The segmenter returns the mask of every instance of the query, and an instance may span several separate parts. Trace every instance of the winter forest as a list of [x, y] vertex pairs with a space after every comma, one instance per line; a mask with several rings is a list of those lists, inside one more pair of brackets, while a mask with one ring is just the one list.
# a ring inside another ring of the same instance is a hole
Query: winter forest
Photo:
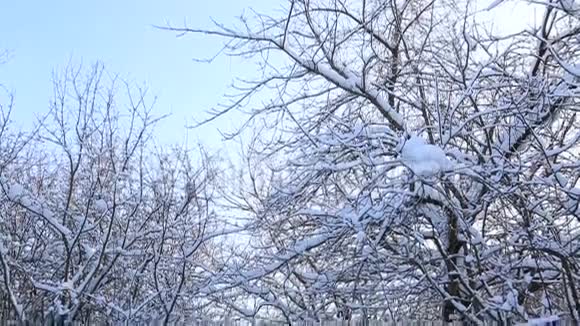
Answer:
[[[18, 128], [10, 116], [19, 109], [11, 89], [0, 88], [0, 318], [23, 322], [57, 315], [77, 324], [136, 324], [158, 319], [166, 325], [198, 319], [259, 318], [292, 324], [333, 319], [386, 320], [458, 320], [468, 324], [520, 322], [552, 315], [580, 321], [580, 116], [580, 5], [573, 0], [498, 0], [477, 8], [471, 0], [285, 0], [273, 15], [248, 10], [233, 24], [216, 21], [213, 29], [203, 29], [173, 21], [157, 27], [169, 37], [194, 35], [219, 39], [225, 47], [216, 55], [242, 58], [259, 71], [258, 79], [237, 78], [215, 110], [191, 113], [199, 121], [189, 131], [235, 113], [245, 117], [225, 139], [239, 139], [241, 160], [224, 160], [215, 148], [151, 147], [157, 123], [165, 117], [156, 113], [154, 94], [116, 77], [102, 64], [71, 65], [55, 74], [49, 104], [31, 129]], [[515, 1], [532, 8], [538, 17], [514, 33], [498, 34], [478, 18]]]

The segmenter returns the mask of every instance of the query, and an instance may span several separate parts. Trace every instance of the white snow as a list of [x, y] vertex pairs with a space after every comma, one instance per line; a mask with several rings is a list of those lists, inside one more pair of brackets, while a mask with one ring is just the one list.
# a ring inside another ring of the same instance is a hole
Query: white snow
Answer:
[[465, 258], [465, 262], [467, 263], [471, 263], [475, 261], [475, 260], [474, 256], [470, 255], [467, 255]]
[[366, 236], [364, 231], [359, 231], [358, 233], [357, 231], [356, 242], [357, 240], [357, 245], [359, 245], [359, 246], [363, 244]]
[[544, 317], [532, 319], [528, 320], [528, 321], [527, 325], [536, 325], [540, 326], [547, 325], [550, 323], [555, 322], [560, 320], [558, 316], [547, 316], [549, 317]]
[[480, 244], [483, 242], [483, 239], [479, 231], [476, 229], [472, 227], [469, 230], [470, 233], [472, 237], [471, 243], [475, 245]]
[[68, 280], [68, 281], [61, 283], [61, 288], [65, 290], [74, 290], [74, 287], [73, 280]]
[[[344, 77], [332, 67], [329, 65], [324, 63], [320, 63], [313, 65], [303, 61], [304, 60], [297, 59], [306, 67], [318, 72], [321, 75], [328, 80], [344, 89], [357, 93], [361, 91], [357, 88], [364, 83], [353, 73], [348, 72], [348, 78]], [[402, 128], [404, 125], [403, 117], [391, 107], [381, 89], [375, 87], [373, 88], [365, 89], [365, 93], [372, 97], [377, 105], [378, 105], [380, 110], [387, 114], [390, 120], [397, 124]], [[298, 56], [294, 58], [299, 58]]]
[[24, 191], [24, 188], [19, 184], [13, 184], [9, 187], [8, 192], [8, 197], [12, 200], [14, 200], [22, 196]]
[[100, 212], [106, 212], [108, 208], [107, 202], [102, 199], [99, 199], [95, 201], [95, 208]]
[[560, 186], [564, 187], [568, 184], [568, 180], [564, 174], [558, 172], [554, 174], [554, 176], [556, 180], [559, 184]]
[[372, 248], [373, 247], [368, 246], [364, 246], [362, 250], [362, 252], [363, 256], [367, 256], [371, 255], [373, 251]]
[[32, 206], [32, 202], [31, 201], [28, 197], [23, 196], [21, 197], [20, 198], [20, 202], [23, 206], [27, 207], [31, 207]]
[[486, 10], [488, 10], [488, 11], [493, 9], [501, 4], [504, 0], [496, 0], [494, 1], [488, 6]]
[[415, 136], [411, 136], [411, 138], [405, 141], [401, 150], [401, 157], [404, 163], [416, 174], [420, 176], [432, 176], [440, 172], [450, 169], [452, 166], [451, 162], [446, 156], [443, 150], [437, 146], [426, 143], [421, 137]]
[[580, 76], [580, 65], [578, 64], [569, 64], [563, 61], [559, 61], [559, 63], [566, 72], [564, 76], [564, 80], [569, 83], [571, 83]]
[[88, 257], [92, 257], [95, 254], [96, 250], [88, 245], [84, 244], [82, 244], [84, 251], [85, 249], [86, 254]]
[[356, 89], [358, 86], [358, 79], [355, 77], [350, 77], [346, 79], [345, 82], [344, 82], [348, 89]]

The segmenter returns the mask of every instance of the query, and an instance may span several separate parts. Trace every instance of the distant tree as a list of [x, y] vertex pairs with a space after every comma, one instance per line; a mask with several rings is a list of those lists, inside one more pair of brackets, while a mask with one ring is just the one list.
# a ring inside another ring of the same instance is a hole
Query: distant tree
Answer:
[[47, 117], [39, 122], [39, 131], [27, 139], [7, 128], [9, 108], [1, 107], [0, 132], [0, 298], [10, 304], [3, 313], [3, 319], [10, 315], [24, 320], [44, 320], [51, 314], [60, 318], [89, 324], [110, 322], [131, 324], [159, 318], [165, 325], [212, 308], [201, 292], [211, 281], [213, 256], [219, 257], [219, 242], [215, 239], [227, 232], [214, 212], [217, 167], [212, 165], [213, 159], [201, 150], [198, 163], [194, 163], [191, 153], [183, 149], [154, 149], [152, 129], [160, 117], [153, 116], [152, 103], [146, 90], [132, 86], [107, 73], [100, 63], [88, 69], [70, 67], [54, 78], [54, 94]]
[[[217, 25], [213, 30], [166, 27], [180, 33], [199, 33], [226, 38], [225, 53], [259, 61], [261, 69], [258, 80], [243, 80], [235, 86], [240, 93], [209, 119], [239, 108], [250, 114], [248, 123], [261, 128], [248, 153], [248, 189], [234, 200], [240, 208], [254, 215], [254, 251], [240, 264], [230, 264], [230, 282], [221, 287], [240, 296], [229, 304], [244, 315], [275, 313], [289, 320], [317, 319], [347, 310], [358, 316], [398, 319], [460, 319], [476, 323], [561, 313], [580, 321], [580, 188], [578, 99], [580, 32], [580, 7], [572, 1], [529, 1], [545, 12], [535, 28], [527, 28], [510, 35], [498, 36], [479, 22], [472, 1], [402, 0], [291, 0], [280, 17], [254, 13], [249, 17], [242, 17], [240, 26]], [[255, 302], [253, 309], [243, 309], [247, 302]], [[251, 99], [261, 95], [262, 107]]]
[[[16, 160], [20, 152], [27, 144], [31, 137], [23, 133], [13, 129], [11, 118], [14, 106], [14, 99], [13, 95], [4, 85], [0, 84], [0, 173]], [[13, 314], [7, 315], [6, 312], [16, 312], [16, 317], [22, 320], [24, 316], [18, 300], [12, 288], [12, 278], [11, 280], [12, 271], [6, 248], [3, 241], [5, 234], [0, 234], [0, 270], [1, 276], [0, 297], [2, 302], [0, 305], [0, 319], [5, 320], [9, 319]], [[4, 63], [5, 52], [0, 55], [0, 64]]]

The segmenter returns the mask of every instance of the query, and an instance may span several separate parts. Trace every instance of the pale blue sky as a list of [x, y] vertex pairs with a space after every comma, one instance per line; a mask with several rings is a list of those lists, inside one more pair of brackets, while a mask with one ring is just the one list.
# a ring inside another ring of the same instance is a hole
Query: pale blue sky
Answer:
[[[70, 61], [91, 64], [97, 60], [102, 61], [110, 72], [117, 73], [129, 81], [148, 84], [151, 93], [158, 96], [157, 113], [173, 113], [158, 129], [159, 138], [162, 143], [183, 142], [186, 132], [184, 125], [206, 116], [204, 111], [218, 104], [235, 77], [251, 78], [257, 69], [251, 63], [220, 56], [211, 64], [193, 62], [194, 57], [210, 57], [220, 49], [223, 40], [205, 36], [188, 36], [178, 39], [171, 32], [155, 29], [152, 25], [163, 25], [168, 22], [180, 27], [185, 20], [190, 27], [211, 27], [211, 17], [220, 22], [234, 23], [243, 10], [250, 7], [262, 12], [280, 8], [285, 1], [279, 0], [248, 0], [244, 1], [228, 0], [84, 0], [59, 0], [55, 1], [35, 0], [17, 0], [4, 3], [0, 11], [0, 50], [5, 49], [11, 51], [10, 61], [0, 66], [0, 83], [14, 91], [16, 98], [16, 111], [14, 117], [18, 122], [24, 125], [33, 120], [34, 114], [46, 112], [52, 89], [51, 82], [51, 72], [64, 67]], [[241, 122], [239, 115], [226, 115], [215, 123], [188, 132], [190, 146], [198, 140], [207, 145], [216, 148], [221, 145], [221, 137], [215, 128], [230, 130]], [[534, 15], [513, 15], [523, 9], [521, 3], [516, 12], [514, 5], [505, 4], [484, 15], [494, 18], [500, 28], [505, 30], [507, 20], [514, 27], [514, 17], [529, 17]], [[492, 0], [480, 0], [486, 7]]]
[[[159, 129], [161, 142], [183, 142], [185, 134], [184, 124], [204, 116], [204, 111], [217, 104], [235, 76], [251, 76], [256, 67], [222, 55], [211, 64], [196, 63], [191, 58], [212, 56], [220, 47], [222, 40], [214, 38], [195, 36], [176, 38], [174, 34], [153, 28], [152, 24], [163, 25], [167, 22], [181, 26], [185, 20], [192, 27], [211, 27], [211, 17], [220, 22], [233, 23], [245, 8], [251, 7], [259, 11], [268, 11], [281, 5], [279, 0], [250, 0], [246, 1], [224, 0], [156, 0], [44, 1], [18, 0], [3, 3], [0, 13], [0, 49], [8, 49], [11, 53], [10, 61], [0, 67], [0, 82], [15, 92], [16, 99], [15, 120], [25, 125], [38, 113], [46, 112], [51, 93], [51, 73], [67, 65], [70, 59], [89, 65], [100, 59], [109, 71], [119, 74], [130, 81], [147, 83], [151, 93], [159, 96], [157, 108], [158, 114], [172, 112], [171, 118], [163, 123]], [[201, 129], [189, 131], [189, 143], [199, 140], [212, 147], [220, 145], [220, 137], [215, 128], [229, 128], [237, 120], [229, 116]]]

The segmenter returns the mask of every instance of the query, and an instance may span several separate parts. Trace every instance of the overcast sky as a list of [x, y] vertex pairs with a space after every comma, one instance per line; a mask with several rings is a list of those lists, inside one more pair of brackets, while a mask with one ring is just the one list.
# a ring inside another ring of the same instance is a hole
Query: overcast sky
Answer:
[[[177, 38], [172, 33], [153, 28], [152, 24], [163, 25], [167, 22], [180, 26], [186, 20], [189, 26], [200, 27], [211, 26], [210, 16], [220, 22], [231, 23], [246, 8], [251, 7], [259, 11], [270, 11], [281, 6], [282, 0], [250, 0], [246, 1], [220, 0], [203, 1], [199, 0], [116, 0], [82, 1], [75, 0], [41, 1], [22, 0], [5, 2], [0, 11], [0, 48], [11, 51], [10, 61], [0, 66], [0, 82], [15, 92], [16, 100], [15, 120], [24, 125], [33, 120], [34, 114], [46, 112], [51, 93], [51, 73], [63, 68], [70, 61], [88, 64], [101, 60], [110, 72], [118, 73], [127, 80], [148, 85], [151, 93], [158, 96], [157, 112], [173, 114], [158, 130], [161, 142], [183, 142], [185, 135], [184, 125], [202, 117], [205, 111], [218, 103], [235, 76], [251, 77], [256, 70], [252, 65], [222, 56], [211, 64], [195, 63], [193, 57], [210, 57], [220, 49], [221, 40], [202, 36]], [[189, 142], [198, 140], [213, 147], [221, 144], [216, 128], [228, 129], [240, 122], [235, 116], [226, 116], [214, 124], [189, 132]], [[496, 28], [501, 25], [506, 28], [526, 14], [515, 10], [507, 4], [502, 4], [503, 8], [495, 9], [499, 13]], [[478, 0], [478, 4], [485, 8], [492, 0]]]

